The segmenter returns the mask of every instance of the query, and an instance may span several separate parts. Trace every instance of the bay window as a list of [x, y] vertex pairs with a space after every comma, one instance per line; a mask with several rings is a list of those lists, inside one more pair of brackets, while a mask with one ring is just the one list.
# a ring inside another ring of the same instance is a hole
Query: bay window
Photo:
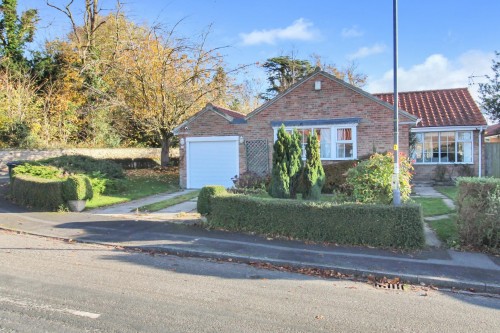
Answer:
[[415, 133], [416, 137], [416, 142], [414, 152], [412, 157], [416, 163], [429, 163], [433, 164], [438, 163], [473, 163], [473, 140], [472, 131], [445, 131], [437, 132], [421, 132]]

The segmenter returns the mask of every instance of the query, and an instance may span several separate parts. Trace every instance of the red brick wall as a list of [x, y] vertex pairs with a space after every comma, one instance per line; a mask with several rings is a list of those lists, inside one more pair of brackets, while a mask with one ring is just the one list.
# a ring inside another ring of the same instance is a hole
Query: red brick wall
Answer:
[[[247, 140], [267, 139], [269, 143], [270, 161], [272, 161], [272, 147], [274, 136], [270, 121], [307, 120], [328, 119], [358, 117], [362, 119], [357, 128], [357, 157], [370, 154], [374, 151], [380, 152], [393, 151], [393, 115], [392, 110], [322, 75], [317, 75], [304, 82], [250, 118], [246, 124], [231, 124], [221, 116], [211, 111], [207, 111], [188, 124], [188, 129], [180, 132], [179, 137], [241, 135]], [[399, 148], [401, 152], [408, 153], [408, 125], [401, 125]], [[180, 154], [181, 186], [186, 186], [185, 149], [181, 145]], [[244, 145], [240, 143], [240, 172], [244, 172], [246, 168]], [[321, 81], [321, 91], [314, 90], [314, 84], [317, 80]], [[400, 116], [400, 122], [410, 121], [404, 116]]]

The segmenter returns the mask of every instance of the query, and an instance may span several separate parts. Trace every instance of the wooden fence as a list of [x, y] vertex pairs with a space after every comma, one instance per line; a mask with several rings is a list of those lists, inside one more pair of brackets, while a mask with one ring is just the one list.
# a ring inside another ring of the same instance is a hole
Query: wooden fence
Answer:
[[500, 178], [500, 143], [485, 143], [486, 165], [486, 171], [485, 169], [486, 176], [490, 176]]

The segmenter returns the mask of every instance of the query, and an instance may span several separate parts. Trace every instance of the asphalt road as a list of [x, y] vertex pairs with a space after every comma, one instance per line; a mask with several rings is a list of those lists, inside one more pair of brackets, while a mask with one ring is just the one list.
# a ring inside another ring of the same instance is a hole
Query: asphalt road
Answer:
[[500, 298], [465, 295], [417, 288], [408, 291], [380, 290], [365, 283], [348, 281], [319, 279], [290, 273], [257, 269], [248, 265], [139, 253], [132, 253], [97, 245], [69, 243], [51, 239], [0, 231], [0, 332], [368, 332], [498, 332], [500, 325]]

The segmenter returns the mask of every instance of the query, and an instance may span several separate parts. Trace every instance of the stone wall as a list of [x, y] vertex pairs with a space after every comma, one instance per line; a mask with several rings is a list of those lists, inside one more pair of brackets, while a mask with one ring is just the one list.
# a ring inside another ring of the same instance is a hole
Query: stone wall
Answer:
[[[0, 169], [6, 168], [6, 164], [9, 162], [21, 160], [26, 160], [33, 161], [53, 157], [68, 155], [81, 155], [88, 156], [99, 159], [130, 159], [149, 158], [158, 161], [160, 160], [160, 148], [100, 148], [96, 149], [90, 148], [68, 148], [66, 149], [27, 150], [15, 149], [10, 149], [0, 150]], [[178, 148], [170, 148], [170, 157], [179, 157], [179, 152]]]

